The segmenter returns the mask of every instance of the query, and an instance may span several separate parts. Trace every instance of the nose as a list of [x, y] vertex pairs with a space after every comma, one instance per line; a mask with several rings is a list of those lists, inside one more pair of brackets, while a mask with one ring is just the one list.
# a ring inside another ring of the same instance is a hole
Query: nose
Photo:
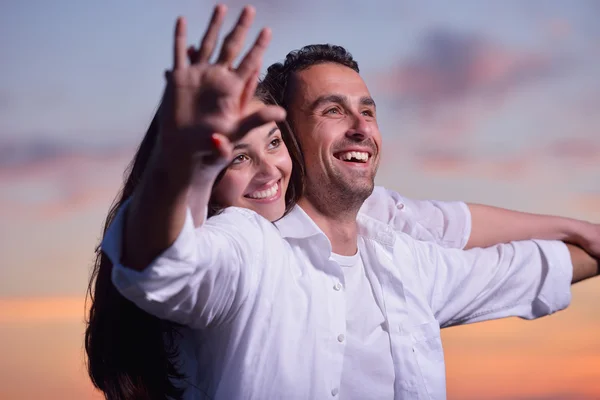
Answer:
[[267, 157], [261, 157], [256, 164], [255, 178], [265, 183], [273, 179], [278, 176], [278, 169], [274, 162]]
[[357, 141], [362, 141], [372, 136], [372, 127], [362, 114], [358, 113], [353, 116], [353, 121], [350, 129], [346, 132], [346, 136], [350, 139]]

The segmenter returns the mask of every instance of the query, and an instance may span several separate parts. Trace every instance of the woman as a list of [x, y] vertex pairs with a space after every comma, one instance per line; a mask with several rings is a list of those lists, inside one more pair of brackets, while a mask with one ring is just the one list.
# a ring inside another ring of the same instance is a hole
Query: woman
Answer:
[[[229, 36], [217, 64], [211, 65], [207, 62], [224, 15], [224, 7], [217, 7], [201, 48], [187, 51], [193, 65], [185, 67], [185, 53], [182, 46], [185, 42], [185, 24], [181, 19], [176, 30], [174, 71], [169, 76], [169, 83], [160, 112], [154, 119], [136, 155], [120, 197], [109, 213], [104, 230], [111, 225], [118, 211], [130, 197], [136, 202], [135, 192], [144, 190], [156, 160], [169, 156], [175, 167], [167, 173], [169, 179], [178, 179], [178, 173], [187, 169], [183, 166], [193, 158], [201, 158], [196, 176], [186, 178], [194, 189], [183, 199], [190, 207], [197, 225], [228, 206], [249, 208], [270, 221], [275, 221], [289, 211], [302, 191], [302, 161], [294, 139], [285, 125], [276, 126], [271, 120], [283, 120], [284, 115], [275, 107], [264, 107], [270, 102], [262, 86], [255, 91], [255, 72], [260, 64], [260, 54], [268, 42], [268, 33], [263, 32], [238, 69], [233, 74], [231, 64], [236, 54], [229, 45], [242, 39], [253, 15], [252, 9], [245, 9], [236, 27]], [[118, 292], [111, 282], [112, 263], [99, 250], [89, 290], [92, 301], [86, 337], [86, 349], [89, 360], [89, 372], [93, 382], [108, 398], [115, 399], [182, 397], [178, 380], [185, 378], [186, 383], [193, 386], [193, 359], [182, 372], [181, 360], [191, 350], [180, 351], [180, 335], [189, 335], [189, 331], [177, 324], [143, 312]], [[161, 245], [144, 240], [139, 231], [125, 239], [128, 248], [144, 248], [147, 254], [138, 257], [129, 255], [128, 266], [145, 266], [169, 244], [176, 240], [180, 226], [166, 230], [171, 232]], [[216, 100], [224, 94], [242, 93], [234, 107], [224, 111], [219, 109]], [[232, 87], [221, 88], [208, 78], [218, 73], [231, 73]], [[190, 89], [189, 82], [200, 75], [206, 79], [192, 87], [192, 95], [181, 88]], [[207, 122], [213, 126], [208, 130], [197, 127]], [[188, 152], [191, 143], [202, 151]], [[248, 133], [234, 144], [229, 140]], [[248, 100], [248, 93], [254, 92], [256, 100]], [[154, 169], [160, 179], [165, 170]], [[224, 135], [209, 134], [214, 131], [228, 133]], [[203, 114], [197, 110], [212, 110]], [[199, 375], [213, 371], [198, 371]], [[151, 225], [145, 230], [157, 229]], [[236, 125], [233, 120], [243, 121]], [[128, 214], [127, 219], [136, 217]]]
[[[91, 301], [90, 313], [86, 333], [86, 347], [90, 377], [95, 385], [110, 399], [165, 398], [178, 398], [181, 392], [172, 384], [171, 379], [183, 378], [177, 369], [176, 360], [178, 356], [176, 340], [182, 328], [168, 321], [161, 320], [139, 309], [116, 290], [110, 279], [112, 265], [104, 253], [97, 249], [96, 261], [88, 289]], [[211, 200], [208, 205], [208, 217], [217, 214], [227, 205], [236, 203], [255, 210], [269, 220], [277, 220], [294, 205], [302, 190], [302, 165], [301, 156], [294, 138], [287, 129], [280, 130], [274, 122], [254, 130], [238, 142], [232, 151], [231, 164], [216, 179]], [[126, 179], [125, 185], [116, 203], [112, 206], [105, 223], [105, 231], [113, 221], [117, 211], [134, 192], [148, 163], [159, 134], [158, 113], [154, 118], [135, 156]], [[268, 93], [259, 86], [250, 105], [268, 103]], [[276, 190], [268, 184], [276, 178]], [[255, 170], [249, 164], [255, 164], [259, 167]]]

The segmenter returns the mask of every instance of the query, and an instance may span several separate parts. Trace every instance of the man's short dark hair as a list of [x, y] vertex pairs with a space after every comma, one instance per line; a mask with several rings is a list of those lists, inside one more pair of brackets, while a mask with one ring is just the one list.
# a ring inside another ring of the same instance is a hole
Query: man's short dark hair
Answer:
[[268, 68], [267, 73], [262, 82], [270, 92], [277, 103], [287, 109], [286, 99], [288, 95], [287, 91], [288, 87], [288, 83], [293, 73], [301, 71], [315, 65], [326, 63], [334, 63], [350, 68], [358, 73], [359, 71], [358, 63], [354, 60], [351, 54], [343, 47], [329, 44], [312, 44], [291, 52], [287, 55], [283, 63], [274, 63]]

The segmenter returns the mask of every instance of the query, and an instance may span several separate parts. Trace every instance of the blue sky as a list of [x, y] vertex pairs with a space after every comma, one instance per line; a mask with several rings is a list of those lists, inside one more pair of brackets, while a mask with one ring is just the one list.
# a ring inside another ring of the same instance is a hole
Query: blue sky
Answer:
[[[146, 0], [88, 2], [59, 0], [55, 1], [12, 0], [3, 3], [0, 15], [0, 48], [3, 58], [0, 79], [0, 140], [13, 142], [40, 140], [92, 145], [135, 142], [143, 132], [158, 102], [162, 88], [162, 71], [169, 66], [171, 32], [174, 19], [178, 14], [186, 15], [191, 23], [190, 38], [200, 37], [213, 2]], [[555, 57], [565, 57], [565, 62], [581, 62], [590, 57], [597, 67], [600, 30], [596, 23], [600, 8], [593, 2], [568, 3], [556, 1], [460, 2], [356, 1], [294, 2], [263, 0], [256, 3], [258, 14], [253, 33], [263, 24], [274, 28], [274, 40], [265, 60], [265, 64], [281, 59], [290, 50], [312, 42], [331, 42], [344, 45], [357, 57], [368, 81], [388, 66], [401, 63], [418, 53], [425, 38], [435, 32], [478, 37], [490, 42], [525, 51], [549, 52]], [[229, 25], [243, 4], [230, 1]], [[552, 37], [552, 30], [569, 29], [569, 35], [561, 41]], [[600, 85], [580, 77], [581, 85]], [[382, 115], [384, 125], [392, 119], [391, 113]], [[376, 95], [379, 88], [371, 87]], [[569, 85], [577, 85], [576, 78]]]
[[[567, 1], [552, 0], [500, 1], [309, 0], [301, 2], [262, 0], [255, 3], [258, 15], [251, 37], [265, 24], [274, 30], [273, 42], [265, 58], [265, 66], [283, 58], [287, 52], [307, 44], [328, 42], [346, 46], [356, 57], [377, 104], [383, 138], [383, 159], [376, 182], [410, 197], [479, 202], [520, 210], [569, 216], [600, 222], [600, 17], [600, 2], [595, 0]], [[185, 0], [114, 0], [96, 1], [4, 0], [0, 6], [0, 241], [0, 355], [0, 398], [99, 399], [84, 372], [81, 341], [84, 298], [90, 268], [106, 214], [121, 185], [122, 175], [158, 104], [163, 86], [163, 71], [169, 67], [173, 24], [177, 14], [188, 17], [191, 38], [200, 38], [213, 2]], [[600, 398], [599, 279], [575, 286], [573, 305], [566, 311], [534, 323], [506, 320], [444, 330], [449, 399], [511, 398], [594, 399]], [[229, 27], [243, 5], [239, 0], [230, 3]]]

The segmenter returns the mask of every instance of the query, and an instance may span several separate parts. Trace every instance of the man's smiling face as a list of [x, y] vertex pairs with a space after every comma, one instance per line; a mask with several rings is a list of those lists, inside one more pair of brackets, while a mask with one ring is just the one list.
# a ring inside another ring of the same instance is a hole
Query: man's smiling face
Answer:
[[289, 90], [288, 111], [294, 131], [303, 151], [306, 165], [307, 195], [313, 193], [322, 198], [341, 198], [346, 202], [359, 202], [358, 207], [371, 193], [374, 186], [374, 179], [380, 159], [381, 137], [377, 123], [375, 103], [372, 98], [365, 83], [357, 72], [343, 65], [328, 62], [316, 65], [295, 73], [291, 78]]

